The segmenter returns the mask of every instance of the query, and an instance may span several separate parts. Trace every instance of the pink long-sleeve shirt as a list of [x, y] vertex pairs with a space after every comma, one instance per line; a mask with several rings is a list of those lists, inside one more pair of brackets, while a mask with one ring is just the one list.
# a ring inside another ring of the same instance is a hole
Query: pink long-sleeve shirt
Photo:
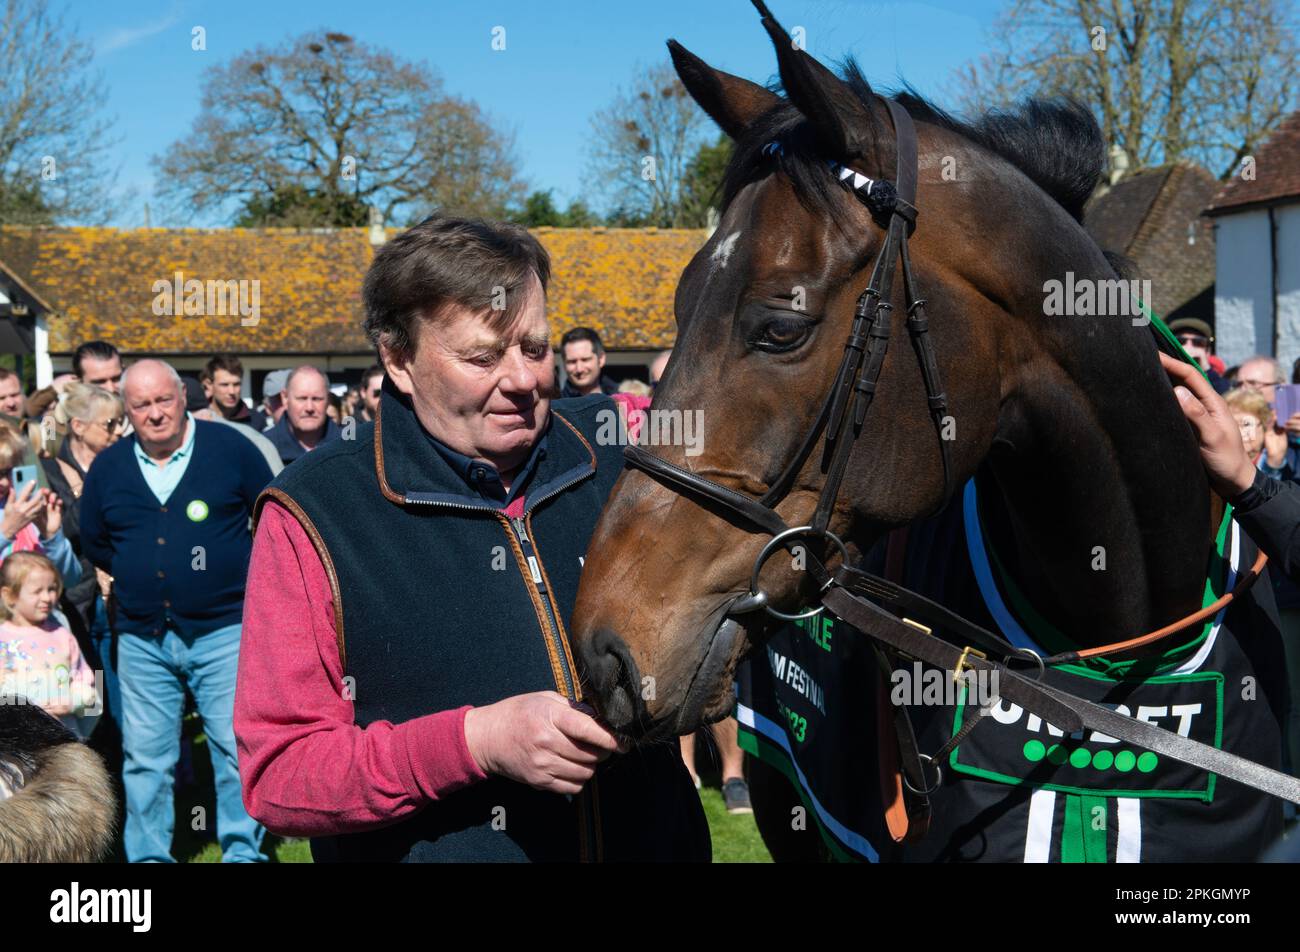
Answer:
[[[253, 545], [246, 589], [234, 719], [244, 803], [249, 814], [279, 835], [318, 836], [355, 832], [385, 826], [486, 777], [468, 750], [464, 734], [465, 707], [436, 713], [402, 723], [377, 722], [362, 728], [356, 725], [337, 646], [332, 595], [325, 569], [303, 527], [273, 498], [264, 504]], [[618, 393], [613, 399], [624, 406], [634, 439], [650, 399]], [[521, 494], [505, 512], [521, 516], [525, 500]]]
[[304, 529], [284, 507], [268, 499], [260, 518], [252, 550], [246, 594], [234, 717], [244, 804], [251, 815], [279, 835], [312, 836], [356, 832], [388, 825], [457, 790], [486, 778], [468, 750], [463, 730], [467, 707], [439, 712], [396, 725], [380, 721], [363, 728], [356, 725], [336, 641], [333, 602], [325, 569]]

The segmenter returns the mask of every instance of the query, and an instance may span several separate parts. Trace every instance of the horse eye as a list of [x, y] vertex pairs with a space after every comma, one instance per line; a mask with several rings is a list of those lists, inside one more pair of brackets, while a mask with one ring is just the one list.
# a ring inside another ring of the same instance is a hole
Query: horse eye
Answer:
[[752, 343], [756, 348], [772, 353], [780, 353], [794, 350], [806, 340], [813, 326], [813, 322], [796, 318], [784, 317], [767, 322]]

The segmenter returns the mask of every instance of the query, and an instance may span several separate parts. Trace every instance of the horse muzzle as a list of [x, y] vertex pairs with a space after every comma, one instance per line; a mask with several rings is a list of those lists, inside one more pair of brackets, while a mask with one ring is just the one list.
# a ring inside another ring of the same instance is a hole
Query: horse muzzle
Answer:
[[[641, 671], [628, 646], [617, 634], [607, 629], [600, 629], [578, 646], [579, 661], [585, 674], [590, 700], [614, 733], [637, 743], [644, 743], [692, 732], [707, 721], [717, 719], [726, 713], [711, 709], [730, 673], [738, 641], [745, 636], [741, 625], [727, 613], [728, 605], [711, 616], [707, 630], [711, 631], [703, 650], [693, 665], [687, 665], [681, 676], [665, 673], [648, 674]], [[665, 687], [683, 683], [685, 688], [663, 697]]]

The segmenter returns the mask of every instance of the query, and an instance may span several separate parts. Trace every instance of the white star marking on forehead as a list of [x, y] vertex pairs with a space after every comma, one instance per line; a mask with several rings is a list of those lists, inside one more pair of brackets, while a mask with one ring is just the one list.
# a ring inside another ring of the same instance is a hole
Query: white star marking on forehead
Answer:
[[742, 232], [737, 230], [721, 241], [711, 254], [710, 259], [716, 270], [725, 269], [737, 240]]

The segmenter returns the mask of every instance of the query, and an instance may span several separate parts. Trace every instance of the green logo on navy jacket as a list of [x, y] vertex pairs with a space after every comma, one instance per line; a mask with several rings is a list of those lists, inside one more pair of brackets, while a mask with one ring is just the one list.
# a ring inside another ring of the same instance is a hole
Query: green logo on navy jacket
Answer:
[[[623, 464], [620, 446], [597, 444], [598, 412], [614, 405], [604, 396], [553, 402], [547, 448], [527, 490], [524, 518], [512, 519], [471, 491], [429, 442], [408, 402], [385, 382], [378, 421], [358, 427], [355, 438], [322, 446], [284, 471], [267, 492], [289, 507], [317, 542], [327, 569], [337, 580], [344, 672], [355, 679], [355, 723], [399, 722], [464, 705], [484, 705], [518, 694], [550, 689], [573, 697], [575, 673], [566, 634], [590, 535]], [[410, 861], [708, 859], [709, 843], [703, 812], [674, 744], [610, 758], [584, 793], [572, 798], [542, 792], [496, 777], [462, 790], [389, 828], [313, 841], [313, 853], [323, 859], [386, 859]]]

